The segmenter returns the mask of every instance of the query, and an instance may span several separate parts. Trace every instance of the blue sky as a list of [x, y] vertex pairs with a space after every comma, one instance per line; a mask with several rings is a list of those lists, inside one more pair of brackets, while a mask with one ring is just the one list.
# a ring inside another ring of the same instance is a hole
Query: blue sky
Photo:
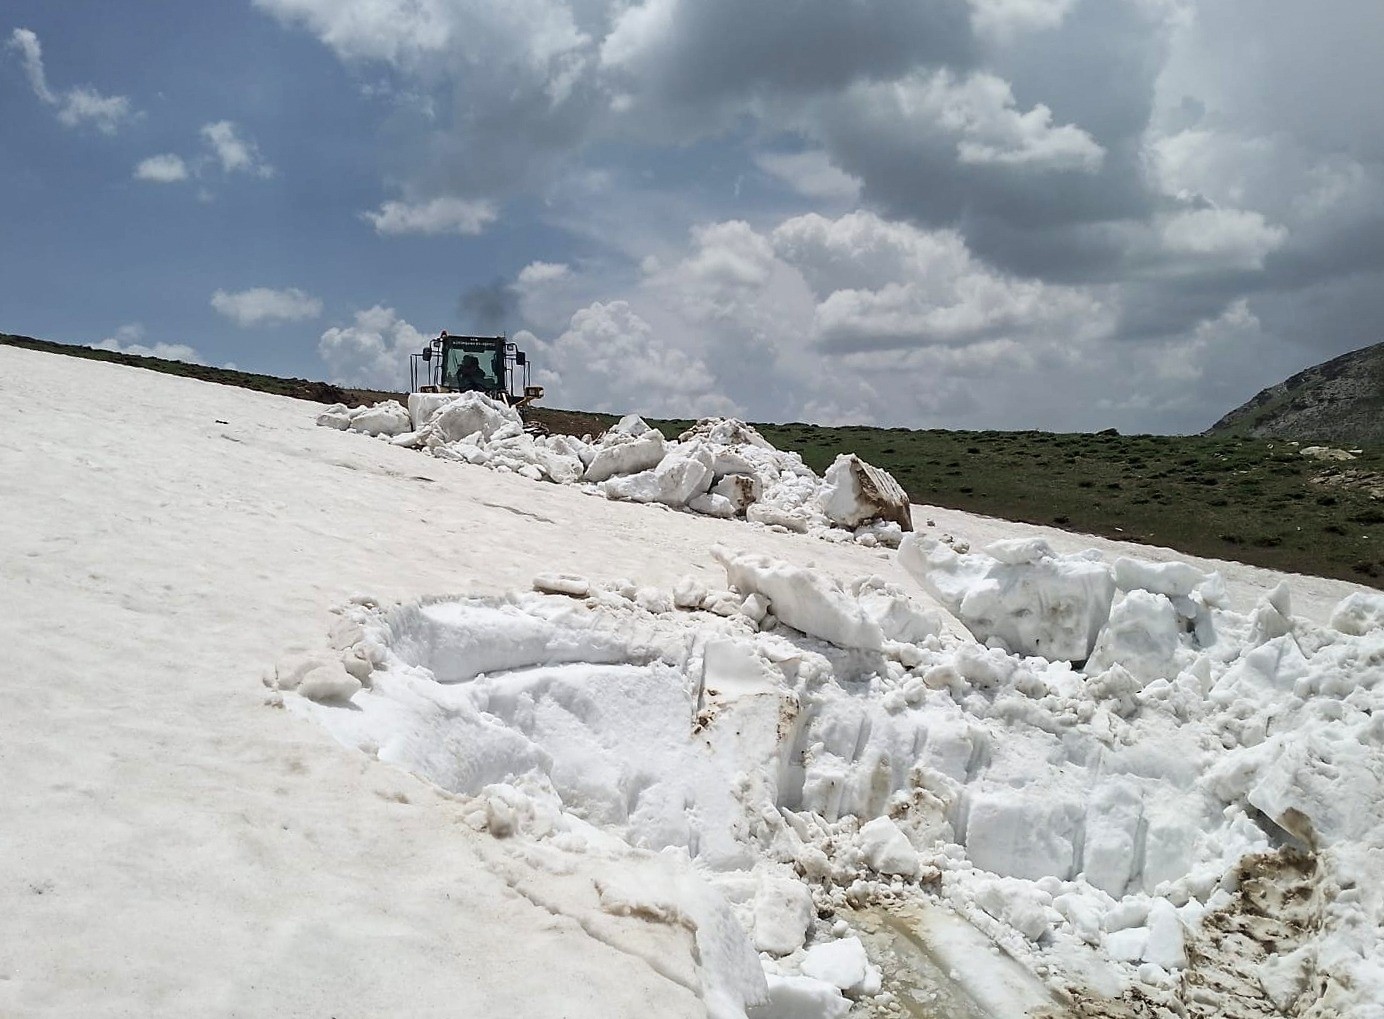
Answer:
[[528, 346], [555, 406], [919, 426], [1196, 431], [1262, 386], [1308, 364], [1384, 337], [1384, 116], [1373, 97], [1384, 92], [1384, 9], [1372, 2], [1132, 0], [763, 0], [258, 0], [218, 4], [9, 2], [0, 25], [0, 330], [358, 384], [399, 386], [409, 352], [440, 330], [508, 331]]

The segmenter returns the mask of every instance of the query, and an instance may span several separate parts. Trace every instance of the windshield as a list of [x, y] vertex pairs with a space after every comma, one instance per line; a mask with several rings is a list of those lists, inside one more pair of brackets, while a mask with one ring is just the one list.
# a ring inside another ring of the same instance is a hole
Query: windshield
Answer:
[[459, 391], [473, 390], [490, 391], [503, 388], [497, 367], [498, 355], [494, 350], [476, 349], [468, 350], [458, 346], [450, 346], [447, 351], [446, 363], [443, 368], [443, 384]]

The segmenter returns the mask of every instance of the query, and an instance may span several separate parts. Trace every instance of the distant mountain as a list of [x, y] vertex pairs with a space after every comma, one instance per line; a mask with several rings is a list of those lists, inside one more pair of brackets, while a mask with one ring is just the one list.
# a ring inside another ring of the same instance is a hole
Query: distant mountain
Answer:
[[1384, 444], [1384, 343], [1378, 343], [1337, 357], [1307, 369], [1274, 386], [1265, 389], [1243, 405], [1228, 413], [1203, 434], [1210, 435], [1246, 435], [1254, 437], [1326, 442], [1338, 445]]

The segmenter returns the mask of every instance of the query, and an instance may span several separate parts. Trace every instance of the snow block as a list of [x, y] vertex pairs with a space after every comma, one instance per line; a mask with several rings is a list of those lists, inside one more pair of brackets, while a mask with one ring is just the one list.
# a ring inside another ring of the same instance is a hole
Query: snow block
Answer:
[[762, 881], [757, 888], [753, 904], [753, 942], [756, 950], [779, 956], [788, 955], [802, 947], [806, 939], [806, 934], [814, 915], [812, 896], [807, 886], [795, 878], [786, 876], [775, 876]]
[[753, 426], [734, 418], [712, 417], [699, 420], [693, 427], [678, 437], [680, 442], [702, 439], [715, 445], [730, 446], [750, 445], [769, 450], [775, 449]]
[[1124, 591], [1142, 590], [1171, 597], [1188, 597], [1195, 591], [1212, 580], [1213, 574], [1207, 574], [1186, 563], [1176, 562], [1153, 563], [1124, 557], [1114, 559], [1113, 570], [1117, 588]]
[[367, 408], [362, 408], [352, 412], [349, 427], [351, 431], [361, 432], [372, 436], [383, 435], [392, 437], [403, 434], [412, 430], [411, 418], [402, 405], [392, 399]]
[[842, 1019], [850, 1009], [852, 1003], [843, 997], [839, 989], [830, 983], [808, 977], [766, 974], [768, 989], [768, 1003], [750, 1008], [747, 1014], [750, 1019]]
[[429, 424], [440, 441], [453, 442], [478, 433], [484, 439], [489, 439], [507, 425], [514, 425], [522, 432], [522, 420], [515, 409], [476, 392], [453, 394], [414, 393], [409, 395], [409, 415], [416, 429]]
[[993, 543], [985, 553], [960, 554], [933, 537], [910, 535], [900, 545], [899, 561], [908, 573], [955, 615], [980, 642], [997, 641], [1011, 653], [1041, 656], [1052, 661], [1085, 661], [1109, 615], [1116, 585], [1110, 569], [1104, 562], [1086, 555], [1058, 555], [1040, 538]]
[[350, 424], [350, 410], [343, 404], [337, 404], [328, 407], [319, 414], [316, 419], [316, 425], [342, 430], [346, 430]]
[[731, 504], [736, 515], [743, 515], [748, 507], [761, 497], [764, 485], [758, 476], [750, 474], [726, 474], [712, 486], [711, 493], [725, 499]]
[[910, 507], [907, 494], [893, 477], [883, 470], [866, 463], [854, 454], [841, 454], [826, 471], [818, 498], [822, 513], [835, 525], [851, 529], [874, 520], [894, 521], [905, 531], [912, 531]]
[[1075, 842], [1085, 812], [1080, 802], [1059, 797], [1052, 792], [994, 787], [972, 793], [965, 840], [968, 855], [977, 866], [996, 874], [1035, 880], [1050, 876], [1065, 880], [1072, 876], [1076, 857]]
[[722, 546], [714, 546], [711, 553], [725, 568], [729, 584], [743, 595], [758, 593], [768, 599], [771, 612], [784, 622], [804, 633], [843, 647], [879, 650], [884, 646], [884, 636], [879, 624], [868, 617], [860, 605], [832, 578], [803, 569], [765, 555], [742, 553], [734, 555]]
[[[598, 486], [610, 498], [636, 502], [657, 502], [676, 507], [685, 506], [691, 499], [706, 492], [710, 485], [712, 474], [712, 453], [700, 444], [689, 446], [678, 446], [669, 451], [653, 469], [627, 476], [609, 478]], [[598, 455], [592, 466], [596, 466], [600, 459]], [[588, 469], [588, 480], [592, 472]]]
[[871, 967], [863, 945], [858, 937], [852, 936], [810, 947], [807, 951], [800, 968], [803, 975], [833, 985], [848, 995], [858, 994], [864, 989], [871, 975]]
[[861, 827], [859, 834], [859, 843], [866, 861], [871, 868], [880, 874], [916, 877], [920, 870], [917, 853], [905, 835], [890, 818], [881, 816], [870, 820]]
[[616, 432], [612, 430], [602, 437], [602, 443], [596, 450], [582, 478], [588, 482], [600, 482], [619, 475], [636, 474], [653, 468], [663, 460], [666, 452], [666, 444], [661, 433], [651, 429], [632, 437], [626, 432]]
[[1330, 617], [1330, 624], [1332, 628], [1342, 633], [1355, 636], [1363, 636], [1378, 631], [1384, 630], [1384, 593], [1376, 592], [1357, 592], [1349, 595], [1337, 604]]
[[1153, 593], [1146, 589], [1132, 589], [1113, 603], [1107, 624], [1101, 633], [1085, 667], [1086, 674], [1094, 676], [1115, 665], [1120, 665], [1143, 686], [1159, 678], [1173, 679], [1193, 655], [1183, 652], [1184, 630], [1173, 604], [1165, 594]]

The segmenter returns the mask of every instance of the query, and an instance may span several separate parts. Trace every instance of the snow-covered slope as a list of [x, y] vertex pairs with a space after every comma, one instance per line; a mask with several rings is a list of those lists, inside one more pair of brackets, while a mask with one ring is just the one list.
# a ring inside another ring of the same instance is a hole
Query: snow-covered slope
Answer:
[[[316, 427], [304, 403], [125, 368], [0, 348], [0, 608], [9, 672], [0, 726], [0, 1015], [332, 1015], [701, 1016], [715, 1003], [699, 964], [735, 972], [733, 937], [695, 944], [690, 929], [715, 930], [716, 910], [670, 881], [662, 861], [609, 856], [556, 868], [541, 845], [476, 831], [522, 827], [524, 803], [478, 801], [451, 797], [373, 755], [349, 751], [260, 685], [278, 662], [324, 652], [343, 605], [408, 606], [441, 594], [496, 596], [529, 587], [539, 573], [630, 579], [653, 592], [685, 588], [687, 575], [724, 589], [727, 571], [709, 553], [720, 542], [846, 581], [870, 573], [936, 607], [889, 552], [621, 502], [428, 457], [378, 441]], [[1033, 529], [915, 506], [914, 516], [973, 544], [1036, 533]], [[1293, 577], [1293, 612], [1321, 623], [1351, 585]], [[1048, 912], [1010, 877], [995, 884], [993, 908], [1015, 929]], [[1245, 613], [1282, 578], [1262, 570], [1226, 568], [1230, 604]], [[745, 892], [769, 939], [792, 925], [793, 892]], [[857, 840], [876, 873], [915, 866], [889, 830]], [[624, 641], [604, 682], [618, 699], [633, 668], [660, 667]], [[869, 981], [845, 950], [802, 963], [801, 972]], [[731, 651], [718, 676], [748, 698], [760, 682]], [[780, 997], [817, 994], [811, 977], [782, 976]], [[404, 641], [389, 645], [394, 670], [419, 667]], [[1165, 918], [1129, 917], [1146, 941]], [[1106, 550], [1152, 558], [1147, 549], [1091, 541]], [[569, 697], [553, 677], [544, 698]], [[668, 914], [650, 919], [650, 904], [665, 901]], [[515, 696], [493, 685], [486, 697]]]

